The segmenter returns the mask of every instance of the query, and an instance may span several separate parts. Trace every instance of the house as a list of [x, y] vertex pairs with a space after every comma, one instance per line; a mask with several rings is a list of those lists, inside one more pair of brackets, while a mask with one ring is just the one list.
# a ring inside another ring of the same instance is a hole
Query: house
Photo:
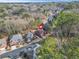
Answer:
[[23, 38], [21, 34], [15, 34], [15, 36], [14, 34], [10, 40], [11, 41], [11, 45], [14, 45], [19, 43], [23, 41]]

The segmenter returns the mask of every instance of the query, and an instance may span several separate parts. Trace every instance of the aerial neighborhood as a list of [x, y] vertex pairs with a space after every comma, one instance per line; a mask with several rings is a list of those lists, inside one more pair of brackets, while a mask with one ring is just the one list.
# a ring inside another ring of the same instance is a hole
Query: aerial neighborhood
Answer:
[[[78, 59], [79, 57], [77, 51], [79, 52], [79, 46], [78, 48], [79, 40], [78, 41], [79, 37], [78, 38], [79, 32], [79, 13], [78, 14], [79, 7], [78, 9], [79, 5], [77, 2], [73, 2], [67, 3], [68, 2], [62, 3], [54, 3], [50, 2], [52, 3], [27, 3], [17, 4], [18, 3], [10, 4], [0, 4], [0, 58], [3, 59], [3, 58], [8, 59], [6, 58], [15, 59], [46, 59], [70, 59]], [[73, 55], [75, 53], [76, 56]], [[73, 57], [71, 57], [72, 54]], [[37, 50], [38, 48], [38, 52]]]

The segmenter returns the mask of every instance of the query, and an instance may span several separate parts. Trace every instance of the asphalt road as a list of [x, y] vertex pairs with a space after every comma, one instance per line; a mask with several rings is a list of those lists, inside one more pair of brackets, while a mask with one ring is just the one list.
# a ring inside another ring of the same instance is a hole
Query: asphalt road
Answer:
[[[4, 53], [5, 54], [0, 55], [0, 59], [4, 58], [9, 57], [12, 59], [16, 59], [20, 57], [21, 52], [25, 52], [29, 54], [30, 55], [30, 59], [34, 59], [33, 58], [34, 51], [33, 53], [35, 46], [36, 48], [36, 44], [43, 39], [37, 39], [33, 41], [26, 46], [25, 46], [21, 48], [16, 49], [12, 51]], [[30, 52], [29, 50], [30, 48]]]

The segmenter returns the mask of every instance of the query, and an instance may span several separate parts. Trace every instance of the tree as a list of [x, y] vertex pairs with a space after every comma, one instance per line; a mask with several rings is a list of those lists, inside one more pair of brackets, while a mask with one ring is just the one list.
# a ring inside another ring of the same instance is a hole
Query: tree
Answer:
[[[41, 43], [42, 47], [38, 50], [38, 58], [36, 59], [49, 59], [47, 58], [52, 59], [79, 59], [79, 46], [78, 48], [79, 44], [79, 39], [78, 35], [79, 35], [78, 31], [79, 27], [78, 28], [79, 24], [79, 15], [74, 13], [67, 13], [61, 12], [57, 18], [55, 20], [53, 24], [56, 26], [52, 29], [55, 29], [56, 33], [56, 36], [54, 37], [55, 36], [51, 37], [47, 37], [46, 40], [45, 40], [42, 42]], [[75, 35], [72, 35], [73, 34]]]
[[[55, 22], [56, 27], [55, 27], [57, 30], [57, 34], [56, 32], [57, 39], [58, 49], [62, 51], [63, 49], [64, 54], [64, 58], [67, 59], [69, 59], [68, 55], [69, 55], [68, 51], [67, 50], [71, 49], [69, 50], [76, 50], [74, 48], [72, 49], [73, 46], [72, 46], [71, 42], [73, 41], [73, 43], [75, 42], [73, 40], [75, 40], [71, 38], [75, 38], [79, 35], [78, 30], [79, 28], [77, 27], [79, 24], [79, 14], [71, 13], [67, 13], [61, 12], [59, 16], [57, 18]], [[71, 54], [74, 52], [70, 53]], [[71, 57], [70, 59], [72, 59]], [[72, 48], [70, 48], [70, 47], [71, 47]], [[74, 55], [74, 57], [75, 57], [75, 56]]]

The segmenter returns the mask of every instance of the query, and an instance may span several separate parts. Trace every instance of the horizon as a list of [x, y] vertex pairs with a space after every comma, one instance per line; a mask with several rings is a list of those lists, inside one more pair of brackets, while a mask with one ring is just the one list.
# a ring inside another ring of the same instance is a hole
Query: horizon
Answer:
[[79, 0], [0, 0], [0, 3], [22, 3], [35, 2], [68, 2], [79, 1]]

